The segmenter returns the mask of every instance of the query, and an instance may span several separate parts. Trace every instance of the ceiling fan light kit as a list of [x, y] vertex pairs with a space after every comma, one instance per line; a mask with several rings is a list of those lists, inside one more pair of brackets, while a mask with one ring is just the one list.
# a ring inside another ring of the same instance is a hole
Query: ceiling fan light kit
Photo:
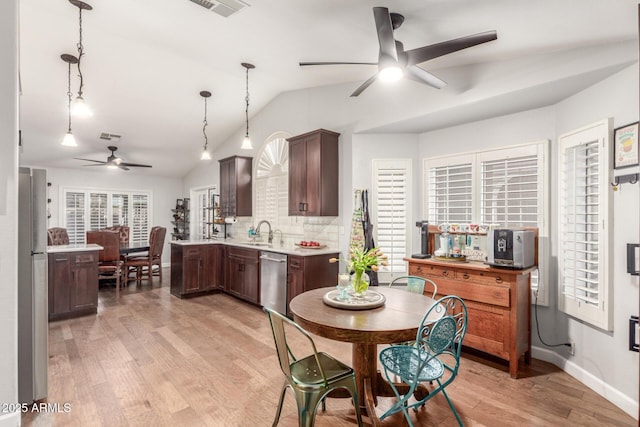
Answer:
[[249, 70], [255, 68], [254, 64], [246, 63], [240, 63], [246, 70], [246, 94], [245, 99], [246, 107], [245, 111], [246, 123], [246, 133], [241, 145], [241, 150], [252, 150], [253, 146], [251, 140], [249, 136], [249, 120], [248, 116], [249, 106]]
[[201, 155], [201, 160], [211, 160], [211, 156], [208, 150], [208, 140], [206, 132], [206, 128], [208, 124], [207, 119], [207, 99], [211, 96], [211, 92], [207, 91], [201, 91], [200, 96], [204, 98], [204, 115], [203, 126], [202, 131], [204, 136], [204, 140], [203, 151]]
[[373, 11], [379, 46], [379, 55], [377, 63], [363, 62], [300, 62], [299, 66], [332, 65], [347, 65], [351, 64], [366, 65], [378, 65], [378, 72], [359, 86], [350, 96], [357, 97], [377, 79], [384, 81], [396, 81], [403, 77], [440, 89], [446, 86], [445, 82], [417, 65], [429, 60], [497, 39], [497, 31], [489, 31], [473, 35], [450, 40], [405, 51], [402, 43], [394, 38], [394, 31], [402, 25], [405, 19], [403, 15], [396, 13], [390, 13], [387, 7], [374, 7]]
[[75, 158], [73, 159], [85, 161], [92, 162], [92, 164], [87, 164], [83, 166], [106, 166], [109, 168], [114, 169], [118, 168], [124, 170], [130, 170], [130, 167], [140, 167], [149, 168], [153, 167], [150, 165], [125, 162], [119, 157], [114, 154], [119, 148], [115, 146], [109, 146], [107, 147], [112, 153], [108, 156], [106, 161], [82, 158]]

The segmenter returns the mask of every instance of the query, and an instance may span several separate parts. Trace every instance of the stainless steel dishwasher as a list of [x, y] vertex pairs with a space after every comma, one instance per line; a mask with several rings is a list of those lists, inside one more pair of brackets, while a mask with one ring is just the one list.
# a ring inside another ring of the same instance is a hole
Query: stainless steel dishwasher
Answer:
[[286, 315], [287, 293], [287, 255], [278, 253], [265, 251], [261, 251], [260, 262], [260, 302], [263, 307], [269, 308]]

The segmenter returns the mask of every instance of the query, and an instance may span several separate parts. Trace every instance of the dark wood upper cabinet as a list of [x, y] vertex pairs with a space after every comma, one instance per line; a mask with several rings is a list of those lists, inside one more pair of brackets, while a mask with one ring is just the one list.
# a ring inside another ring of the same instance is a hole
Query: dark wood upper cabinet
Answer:
[[322, 129], [289, 138], [289, 216], [338, 216], [339, 197], [338, 184], [339, 159], [338, 140], [340, 134]]
[[233, 156], [219, 160], [220, 166], [220, 204], [222, 217], [241, 216], [252, 216], [252, 157]]

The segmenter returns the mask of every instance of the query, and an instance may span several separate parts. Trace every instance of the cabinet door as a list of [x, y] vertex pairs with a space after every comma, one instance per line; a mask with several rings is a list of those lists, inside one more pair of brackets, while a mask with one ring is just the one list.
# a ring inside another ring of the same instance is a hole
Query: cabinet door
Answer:
[[98, 255], [96, 251], [95, 253], [84, 253], [73, 255], [74, 261], [71, 266], [71, 280], [69, 294], [69, 308], [71, 312], [97, 308], [98, 292]]
[[183, 254], [183, 292], [186, 293], [199, 291], [203, 289], [203, 272], [203, 261], [202, 248], [198, 247], [185, 247]]
[[321, 208], [322, 172], [321, 168], [322, 158], [322, 143], [320, 133], [310, 137], [305, 140], [306, 150], [306, 184], [305, 201], [306, 203], [304, 213], [305, 215], [318, 216], [321, 214]]
[[221, 287], [222, 282], [221, 278], [222, 274], [222, 253], [223, 247], [219, 245], [214, 245], [205, 247], [204, 262], [204, 276], [205, 280], [203, 286], [203, 290], [217, 289]]
[[256, 304], [259, 304], [259, 262], [251, 260], [245, 260], [244, 268], [242, 274], [242, 296], [247, 300]]
[[220, 162], [220, 201], [221, 215], [224, 217], [231, 216], [229, 211], [230, 207], [230, 169], [231, 165], [228, 160]]
[[244, 263], [242, 258], [233, 257], [232, 255], [228, 257], [227, 279], [226, 288], [227, 292], [240, 297], [243, 295], [243, 286], [242, 282], [243, 278]]
[[299, 216], [304, 214], [304, 203], [306, 203], [306, 145], [304, 140], [289, 141], [289, 215]]
[[51, 318], [59, 314], [68, 313], [69, 309], [69, 285], [71, 281], [71, 263], [69, 254], [50, 254], [48, 258], [48, 299], [49, 317]]
[[287, 314], [290, 314], [289, 306], [290, 301], [296, 296], [304, 292], [304, 258], [297, 256], [288, 256], [287, 275], [287, 281], [288, 285], [287, 294]]

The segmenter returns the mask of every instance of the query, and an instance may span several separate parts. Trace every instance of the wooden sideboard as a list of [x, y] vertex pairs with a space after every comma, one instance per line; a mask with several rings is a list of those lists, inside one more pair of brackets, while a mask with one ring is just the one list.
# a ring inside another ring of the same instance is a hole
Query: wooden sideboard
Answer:
[[531, 357], [530, 276], [534, 268], [518, 270], [493, 268], [483, 263], [443, 261], [432, 259], [421, 259], [405, 258], [409, 267], [409, 274], [430, 279], [437, 283], [439, 297], [452, 294], [460, 297], [465, 301], [468, 311], [468, 328], [463, 344], [467, 346], [498, 357], [509, 362], [509, 371], [512, 378], [517, 378], [519, 358], [524, 355], [524, 361], [529, 365]]

